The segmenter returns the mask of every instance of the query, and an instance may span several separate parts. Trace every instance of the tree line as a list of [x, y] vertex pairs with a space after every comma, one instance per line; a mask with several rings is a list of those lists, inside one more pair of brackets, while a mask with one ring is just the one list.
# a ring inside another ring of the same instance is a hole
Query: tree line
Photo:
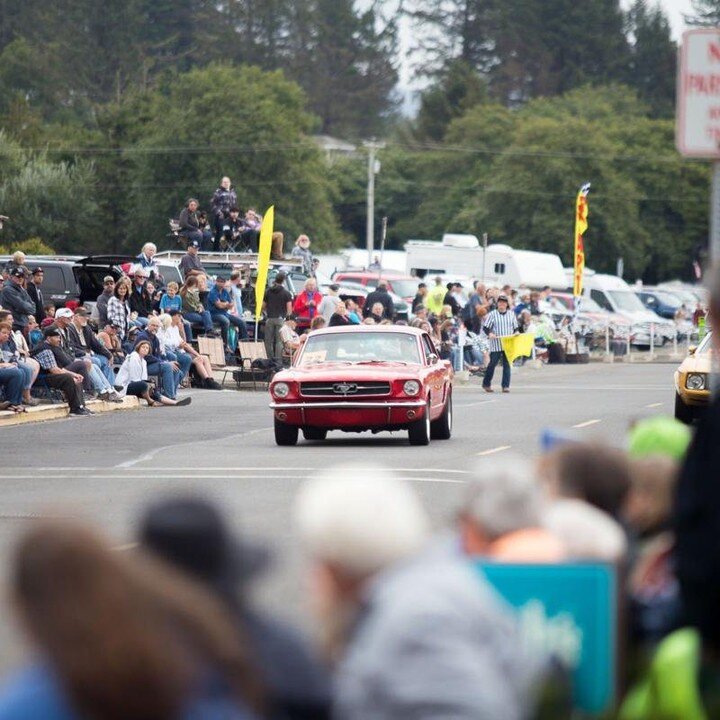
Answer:
[[[629, 273], [651, 279], [691, 273], [691, 260], [706, 242], [709, 170], [704, 163], [681, 161], [673, 146], [673, 124], [676, 50], [667, 18], [658, 5], [638, 0], [626, 9], [616, 0], [413, 0], [226, 0], [220, 3], [203, 0], [67, 0], [62, 7], [37, 0], [0, 0], [0, 211], [12, 218], [3, 231], [5, 245], [36, 236], [60, 252], [125, 251], [150, 238], [162, 244], [168, 221], [191, 195], [206, 204], [221, 175], [230, 174], [244, 206], [277, 205], [279, 225], [290, 235], [308, 231], [322, 250], [363, 241], [366, 158], [359, 140], [375, 137], [386, 141], [377, 182], [378, 217], [388, 214], [391, 247], [411, 238], [437, 238], [446, 231], [488, 232], [494, 241], [560, 253], [569, 262], [574, 194], [582, 182], [593, 181], [587, 263], [609, 271], [622, 256]], [[421, 88], [414, 117], [401, 115], [399, 93], [400, 31], [410, 35], [412, 72]], [[326, 133], [358, 143], [356, 154], [330, 162], [310, 137]], [[720, 21], [720, 1], [696, 0], [692, 23], [712, 24]]]

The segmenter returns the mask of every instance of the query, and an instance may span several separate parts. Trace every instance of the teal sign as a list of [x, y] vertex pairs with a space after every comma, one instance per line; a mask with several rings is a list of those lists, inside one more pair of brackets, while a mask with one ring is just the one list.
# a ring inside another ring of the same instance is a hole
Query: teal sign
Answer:
[[609, 709], [614, 700], [617, 659], [617, 607], [615, 570], [611, 567], [599, 564], [514, 565], [477, 563], [477, 569], [509, 604], [517, 609], [523, 638], [531, 648], [545, 651], [571, 672], [574, 706], [579, 710], [590, 713], [600, 713]]

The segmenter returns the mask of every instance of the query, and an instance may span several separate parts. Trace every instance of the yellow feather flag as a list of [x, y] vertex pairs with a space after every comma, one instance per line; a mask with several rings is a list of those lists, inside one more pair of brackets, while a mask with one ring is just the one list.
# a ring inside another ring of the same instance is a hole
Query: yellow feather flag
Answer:
[[264, 298], [269, 268], [274, 222], [274, 206], [271, 206], [265, 213], [262, 224], [260, 234], [258, 254], [258, 271], [255, 291], [256, 309], [256, 322], [258, 322], [262, 311], [262, 306]]
[[531, 357], [535, 338], [533, 333], [523, 333], [517, 335], [502, 337], [501, 342], [503, 350], [509, 362], [513, 363], [516, 358], [523, 356]]
[[581, 188], [577, 196], [576, 202], [575, 223], [574, 254], [574, 271], [573, 294], [576, 298], [582, 296], [583, 282], [583, 277], [585, 265], [585, 258], [584, 241], [583, 236], [588, 227], [588, 205], [587, 196], [591, 185], [588, 183]]

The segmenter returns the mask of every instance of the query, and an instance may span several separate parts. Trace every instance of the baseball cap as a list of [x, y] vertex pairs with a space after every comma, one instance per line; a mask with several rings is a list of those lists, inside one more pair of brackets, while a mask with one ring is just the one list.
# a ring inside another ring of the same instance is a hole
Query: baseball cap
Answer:
[[219, 275], [215, 278], [215, 282], [226, 282], [227, 280], [227, 278], [225, 276]]
[[629, 439], [629, 454], [636, 458], [657, 455], [661, 455], [679, 461], [684, 458], [691, 439], [691, 431], [687, 426], [672, 417], [664, 416], [657, 416], [641, 420], [634, 425], [630, 432]]
[[108, 275], [103, 278], [103, 284], [106, 285], [111, 283], [115, 284], [115, 279], [111, 276]]
[[72, 318], [74, 314], [72, 309], [66, 307], [60, 308], [56, 311], [55, 318]]
[[61, 337], [59, 330], [53, 327], [48, 327], [43, 331], [43, 335], [45, 338], [50, 337]]
[[10, 276], [13, 277], [25, 277], [25, 272], [23, 268], [21, 267], [14, 267], [10, 272]]
[[42, 267], [34, 267], [32, 271], [32, 275], [40, 274], [44, 274], [44, 271]]
[[509, 301], [507, 295], [503, 294], [499, 294], [497, 298], [497, 302], [503, 301], [507, 303], [509, 303]]
[[200, 247], [200, 245], [198, 241], [192, 241], [189, 243], [189, 247], [193, 247], [196, 248]]

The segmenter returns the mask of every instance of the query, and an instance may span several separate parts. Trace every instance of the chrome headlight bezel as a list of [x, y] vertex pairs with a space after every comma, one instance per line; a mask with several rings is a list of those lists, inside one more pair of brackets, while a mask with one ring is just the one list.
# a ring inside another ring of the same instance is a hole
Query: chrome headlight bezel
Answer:
[[416, 380], [411, 380], [404, 381], [403, 388], [403, 393], [411, 397], [414, 397], [420, 394], [422, 387], [420, 382]]
[[279, 399], [284, 399], [289, 395], [290, 391], [290, 387], [288, 383], [280, 381], [274, 384], [272, 388], [272, 392], [273, 396]]
[[694, 391], [701, 391], [707, 389], [707, 376], [703, 373], [690, 373], [686, 376], [685, 385], [686, 389]]

